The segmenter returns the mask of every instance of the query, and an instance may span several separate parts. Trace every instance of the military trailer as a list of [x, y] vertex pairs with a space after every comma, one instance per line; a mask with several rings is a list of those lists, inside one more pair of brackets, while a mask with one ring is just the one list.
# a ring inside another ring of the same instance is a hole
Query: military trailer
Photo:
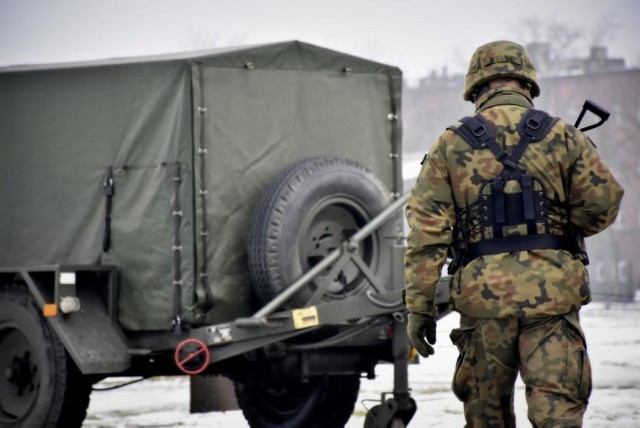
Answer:
[[0, 427], [79, 427], [85, 417], [93, 384], [107, 377], [219, 374], [233, 379], [241, 408], [251, 427], [343, 426], [352, 413], [362, 377], [374, 378], [377, 363], [392, 362], [396, 371], [393, 388], [367, 416], [365, 426], [405, 426], [416, 409], [406, 382], [409, 347], [404, 330], [401, 211], [406, 197], [401, 197], [401, 71], [397, 68], [296, 41], [168, 56], [54, 65], [3, 68], [0, 72], [0, 365]]

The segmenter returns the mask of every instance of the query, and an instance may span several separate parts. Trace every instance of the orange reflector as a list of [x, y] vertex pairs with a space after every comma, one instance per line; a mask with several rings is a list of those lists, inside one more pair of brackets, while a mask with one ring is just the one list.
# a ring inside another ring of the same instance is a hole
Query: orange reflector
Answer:
[[58, 315], [58, 308], [57, 304], [45, 304], [43, 307], [43, 313], [44, 317], [53, 317]]
[[412, 361], [416, 360], [417, 358], [417, 350], [413, 347], [411, 347], [409, 353], [409, 360]]

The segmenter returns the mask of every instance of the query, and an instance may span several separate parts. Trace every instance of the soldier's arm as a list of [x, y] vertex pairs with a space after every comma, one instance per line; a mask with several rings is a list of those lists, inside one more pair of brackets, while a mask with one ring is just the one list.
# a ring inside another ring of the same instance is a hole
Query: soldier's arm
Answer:
[[447, 249], [452, 239], [452, 229], [455, 219], [455, 214], [450, 182], [442, 151], [443, 143], [442, 137], [432, 149], [424, 162], [418, 179], [412, 190], [406, 209], [407, 220], [410, 227], [407, 243], [407, 251], [405, 255], [406, 290], [406, 300], [408, 311], [435, 315], [434, 300], [436, 286], [447, 255]]
[[617, 216], [623, 194], [623, 190], [592, 144], [583, 133], [570, 126], [567, 131], [570, 152], [575, 160], [571, 167], [571, 171], [569, 195], [569, 202], [571, 206], [571, 222], [580, 229], [584, 236], [590, 236], [603, 230], [614, 222]]

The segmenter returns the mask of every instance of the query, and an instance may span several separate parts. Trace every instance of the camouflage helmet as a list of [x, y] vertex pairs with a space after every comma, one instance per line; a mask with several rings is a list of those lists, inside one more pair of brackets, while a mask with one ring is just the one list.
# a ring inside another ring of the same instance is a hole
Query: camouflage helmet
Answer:
[[463, 96], [465, 101], [473, 101], [471, 98], [474, 92], [481, 89], [483, 85], [493, 78], [498, 77], [509, 77], [521, 79], [525, 81], [531, 85], [531, 96], [535, 97], [540, 94], [540, 90], [537, 80], [537, 73], [527, 50], [522, 46], [513, 42], [507, 41], [496, 41], [481, 46], [476, 50], [471, 59], [466, 77], [465, 91]]

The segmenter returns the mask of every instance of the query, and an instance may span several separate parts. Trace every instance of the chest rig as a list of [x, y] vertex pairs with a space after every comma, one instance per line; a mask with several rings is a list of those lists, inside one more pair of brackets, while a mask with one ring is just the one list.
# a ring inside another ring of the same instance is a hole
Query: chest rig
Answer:
[[455, 132], [476, 150], [489, 149], [503, 167], [499, 175], [485, 180], [482, 184], [477, 202], [465, 207], [457, 207], [454, 231], [454, 241], [449, 254], [452, 259], [448, 269], [451, 274], [477, 257], [494, 254], [547, 249], [566, 250], [576, 255], [581, 252], [570, 226], [568, 205], [548, 195], [540, 181], [517, 166], [529, 144], [543, 140], [557, 120], [541, 110], [529, 109], [524, 115], [517, 128], [520, 139], [510, 154], [497, 143], [490, 123], [482, 115], [469, 116], [460, 120], [461, 126], [448, 128]]

